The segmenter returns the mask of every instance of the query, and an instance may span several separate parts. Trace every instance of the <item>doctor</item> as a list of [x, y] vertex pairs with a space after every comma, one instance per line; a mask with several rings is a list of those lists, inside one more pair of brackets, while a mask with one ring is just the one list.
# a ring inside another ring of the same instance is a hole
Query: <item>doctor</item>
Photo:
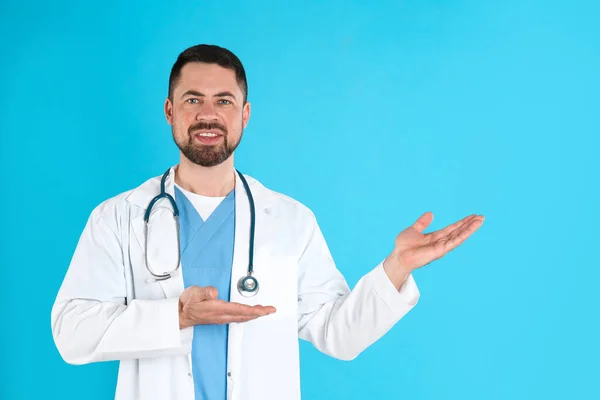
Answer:
[[79, 241], [52, 310], [51, 322], [54, 341], [63, 359], [72, 365], [119, 359], [120, 363], [115, 399], [300, 400], [298, 337], [311, 342], [318, 350], [338, 359], [352, 360], [385, 333], [415, 306], [420, 295], [411, 272], [442, 256], [460, 244], [483, 224], [483, 216], [471, 215], [439, 231], [423, 234], [434, 216], [428, 211], [397, 236], [392, 253], [372, 266], [351, 291], [336, 267], [314, 215], [305, 205], [263, 186], [259, 181], [234, 169], [234, 154], [250, 116], [247, 81], [242, 63], [231, 51], [212, 45], [197, 45], [182, 52], [172, 68], [164, 111], [180, 153], [180, 163], [136, 188], [104, 201], [92, 211]]

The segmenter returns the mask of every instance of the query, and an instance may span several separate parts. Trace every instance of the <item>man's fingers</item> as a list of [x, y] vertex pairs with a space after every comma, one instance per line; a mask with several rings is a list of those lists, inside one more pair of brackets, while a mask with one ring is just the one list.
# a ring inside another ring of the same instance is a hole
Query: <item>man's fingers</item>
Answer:
[[214, 300], [218, 298], [218, 291], [215, 287], [209, 286], [205, 286], [207, 287], [202, 287], [200, 288], [200, 292], [199, 294], [200, 300]]
[[273, 306], [259, 306], [261, 305], [252, 306], [239, 303], [229, 302], [219, 302], [215, 310], [222, 315], [226, 315], [246, 317], [256, 317], [271, 314], [275, 312], [276, 310]]
[[230, 303], [224, 302], [219, 308], [218, 315], [215, 316], [215, 323], [222, 324], [247, 322], [276, 312], [275, 308], [271, 306], [252, 306], [236, 303]]
[[417, 230], [420, 233], [428, 227], [431, 223], [433, 219], [433, 213], [431, 212], [426, 212], [418, 218], [416, 222], [413, 224], [413, 228]]
[[436, 231], [431, 233], [431, 241], [435, 241], [442, 237], [447, 236], [460, 227], [477, 217], [476, 213], [466, 217], [452, 224], [447, 226], [441, 230]]
[[473, 218], [472, 220], [451, 232], [448, 236], [445, 244], [446, 246], [446, 252], [451, 250], [455, 248], [462, 243], [473, 233], [481, 226], [483, 222], [483, 218]]
[[[271, 306], [263, 306], [259, 305], [253, 306], [216, 299], [203, 300], [192, 303], [187, 309], [188, 319], [192, 321], [194, 325], [201, 324], [225, 324], [235, 322], [244, 322], [264, 316], [275, 313], [276, 309]], [[203, 288], [196, 296], [207, 296], [216, 297], [217, 293], [216, 288]]]

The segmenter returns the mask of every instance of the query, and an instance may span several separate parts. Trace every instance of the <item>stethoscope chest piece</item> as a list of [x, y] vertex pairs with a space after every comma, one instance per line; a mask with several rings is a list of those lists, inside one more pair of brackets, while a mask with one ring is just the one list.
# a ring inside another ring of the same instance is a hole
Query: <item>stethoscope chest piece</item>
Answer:
[[237, 287], [240, 294], [245, 297], [250, 297], [254, 296], [258, 293], [259, 289], [259, 284], [256, 278], [250, 275], [247, 275], [239, 279]]

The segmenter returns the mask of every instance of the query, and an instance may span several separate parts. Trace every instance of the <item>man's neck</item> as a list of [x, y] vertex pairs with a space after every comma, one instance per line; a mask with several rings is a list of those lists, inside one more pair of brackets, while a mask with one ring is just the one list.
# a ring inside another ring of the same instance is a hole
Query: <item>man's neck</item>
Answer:
[[233, 165], [233, 155], [223, 163], [213, 167], [203, 167], [193, 163], [182, 155], [175, 174], [175, 183], [186, 190], [200, 195], [212, 197], [223, 197], [230, 193], [235, 187], [235, 171]]

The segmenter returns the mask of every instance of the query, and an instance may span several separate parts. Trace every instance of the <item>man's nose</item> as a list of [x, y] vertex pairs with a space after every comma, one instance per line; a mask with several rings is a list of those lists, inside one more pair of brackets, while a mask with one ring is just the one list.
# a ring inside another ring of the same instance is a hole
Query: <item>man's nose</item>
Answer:
[[202, 103], [198, 109], [196, 116], [197, 121], [198, 120], [212, 120], [217, 119], [216, 110], [214, 106], [211, 102], [207, 101], [206, 101]]

